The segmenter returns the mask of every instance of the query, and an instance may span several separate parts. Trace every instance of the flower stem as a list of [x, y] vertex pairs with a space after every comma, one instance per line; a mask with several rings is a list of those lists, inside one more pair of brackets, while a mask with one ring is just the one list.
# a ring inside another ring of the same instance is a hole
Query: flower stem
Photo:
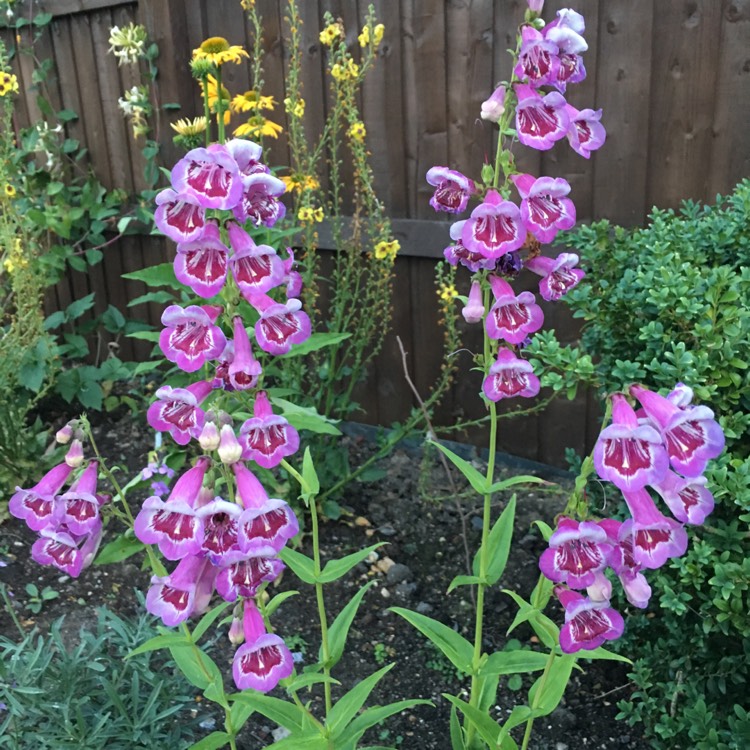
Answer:
[[[330, 677], [330, 648], [328, 638], [328, 626], [323, 591], [323, 584], [316, 580], [315, 587], [317, 605], [320, 623], [324, 676]], [[316, 501], [314, 497], [310, 502], [314, 566], [315, 577], [319, 577], [321, 570], [318, 517]], [[330, 681], [324, 683], [326, 718], [332, 707], [331, 688]]]
[[[554, 648], [550, 653], [542, 675], [540, 679], [539, 687], [535, 694], [535, 698], [531, 706], [532, 710], [538, 707], [539, 700], [540, 700], [555, 657]], [[525, 731], [522, 743], [521, 750], [527, 750], [531, 735], [534, 719], [533, 717], [527, 720]]]
[[221, 144], [225, 143], [224, 104], [222, 96], [221, 66], [217, 64], [216, 69], [217, 95], [216, 107], [217, 113], [217, 119], [218, 141]]
[[0, 594], [3, 598], [6, 610], [10, 616], [23, 639], [26, 635], [26, 633], [19, 621], [7, 592], [5, 584], [0, 584]]

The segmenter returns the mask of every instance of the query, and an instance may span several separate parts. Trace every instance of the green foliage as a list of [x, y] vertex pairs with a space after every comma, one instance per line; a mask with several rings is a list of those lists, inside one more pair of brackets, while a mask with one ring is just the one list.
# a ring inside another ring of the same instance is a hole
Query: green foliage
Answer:
[[[750, 561], [746, 558], [750, 502], [750, 307], [750, 180], [745, 180], [726, 198], [718, 197], [715, 206], [686, 202], [680, 211], [654, 209], [647, 227], [630, 231], [601, 221], [567, 236], [564, 241], [580, 255], [588, 271], [585, 281], [567, 296], [576, 316], [585, 320], [581, 349], [596, 359], [595, 378], [605, 393], [617, 390], [636, 380], [665, 393], [681, 380], [695, 389], [695, 401], [713, 408], [727, 435], [727, 452], [710, 465], [707, 476], [718, 505], [705, 526], [693, 530], [687, 554], [651, 576], [652, 588], [659, 593], [660, 616], [647, 620], [642, 613], [631, 614], [622, 648], [637, 658], [633, 675], [638, 688], [632, 701], [621, 702], [621, 716], [631, 722], [643, 721], [657, 748], [738, 748], [747, 746], [747, 718], [740, 706], [745, 704], [750, 645]], [[572, 357], [576, 350], [549, 341], [539, 345], [551, 357]]]
[[185, 694], [184, 683], [151, 654], [143, 654], [125, 662], [124, 657], [136, 644], [149, 638], [154, 631], [149, 617], [144, 615], [131, 623], [104, 609], [99, 609], [91, 631], [82, 630], [75, 646], [71, 644], [71, 635], [65, 633], [63, 619], [55, 621], [48, 635], [29, 634], [18, 643], [0, 636], [0, 700], [8, 707], [0, 716], [0, 748], [19, 750], [32, 746], [41, 750], [69, 750], [84, 747], [90, 750], [129, 750], [163, 747], [184, 747], [193, 740], [197, 721], [191, 717], [192, 696]]

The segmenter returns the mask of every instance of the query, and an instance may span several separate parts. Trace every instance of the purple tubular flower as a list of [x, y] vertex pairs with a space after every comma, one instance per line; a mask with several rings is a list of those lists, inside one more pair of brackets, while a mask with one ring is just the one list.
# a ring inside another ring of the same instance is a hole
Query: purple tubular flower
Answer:
[[213, 565], [223, 566], [229, 553], [237, 549], [238, 533], [238, 523], [242, 510], [236, 503], [229, 502], [218, 497], [199, 508], [196, 512], [204, 527], [204, 535], [200, 555], [207, 555]]
[[511, 344], [520, 344], [529, 335], [540, 329], [543, 325], [544, 317], [542, 310], [535, 302], [535, 296], [530, 292], [521, 292], [517, 297], [508, 282], [493, 274], [490, 279], [495, 301], [488, 314], [485, 323], [488, 336], [493, 339], [502, 339]]
[[517, 78], [524, 79], [532, 86], [536, 88], [554, 83], [557, 79], [560, 62], [558, 56], [558, 46], [544, 37], [541, 32], [528, 25], [522, 28], [522, 42], [517, 65], [513, 71]]
[[242, 180], [242, 191], [239, 202], [234, 206], [233, 213], [238, 222], [242, 224], [249, 221], [256, 226], [263, 226], [271, 227], [285, 216], [286, 208], [279, 198], [286, 190], [285, 183], [270, 174], [262, 173], [256, 173]]
[[606, 132], [600, 121], [603, 110], [586, 109], [579, 111], [570, 105], [566, 105], [566, 110], [569, 120], [569, 124], [566, 135], [570, 144], [574, 151], [585, 158], [590, 158], [591, 152], [601, 148], [606, 138]]
[[651, 596], [651, 589], [644, 575], [640, 572], [642, 566], [635, 560], [633, 546], [633, 537], [626, 526], [625, 532], [621, 533], [623, 524], [613, 519], [603, 519], [598, 525], [606, 531], [608, 542], [613, 546], [609, 556], [609, 563], [619, 579], [628, 600], [632, 605], [642, 609], [647, 606]]
[[560, 633], [560, 647], [564, 653], [575, 653], [581, 650], [594, 650], [609, 640], [615, 640], [623, 634], [624, 622], [622, 616], [610, 606], [608, 601], [593, 601], [579, 593], [557, 587], [554, 592], [565, 608], [565, 623]]
[[15, 494], [10, 498], [8, 510], [14, 517], [24, 520], [31, 530], [39, 531], [48, 526], [56, 524], [56, 502], [55, 497], [67, 480], [73, 468], [63, 462], [51, 469], [34, 487], [27, 489], [17, 487]]
[[524, 267], [542, 277], [539, 285], [540, 295], [547, 301], [557, 301], [577, 285], [586, 274], [580, 269], [574, 267], [579, 263], [579, 256], [574, 253], [561, 253], [554, 259], [543, 256], [538, 256], [527, 261]]
[[281, 679], [291, 676], [294, 669], [292, 654], [279, 636], [266, 633], [262, 617], [253, 600], [246, 600], [244, 606], [243, 628], [246, 642], [236, 650], [233, 662], [233, 678], [238, 689], [243, 690], [251, 688], [264, 693], [274, 689]]
[[194, 293], [203, 298], [210, 298], [217, 294], [225, 284], [227, 273], [229, 252], [227, 247], [221, 242], [219, 229], [215, 221], [209, 221], [199, 239], [188, 242], [182, 242], [177, 245], [177, 253], [174, 263], [175, 276], [179, 281], [192, 289]]
[[146, 608], [152, 614], [160, 618], [164, 624], [171, 627], [185, 621], [193, 614], [200, 614], [209, 604], [217, 571], [207, 558], [190, 555], [181, 560], [172, 573], [163, 577], [153, 576], [146, 598]]
[[656, 424], [666, 445], [667, 454], [673, 469], [688, 477], [696, 477], [703, 473], [708, 461], [720, 455], [724, 448], [725, 442], [723, 430], [715, 420], [713, 411], [706, 406], [688, 406], [682, 409], [672, 403], [669, 399], [640, 386], [635, 385], [630, 388], [630, 393], [639, 400], [649, 418]]
[[215, 584], [217, 592], [224, 600], [232, 602], [236, 601], [238, 597], [250, 598], [255, 597], [261, 584], [275, 580], [285, 567], [281, 560], [273, 556], [261, 555], [251, 555], [238, 551], [232, 551], [224, 557], [225, 567], [218, 573]]
[[692, 401], [694, 393], [692, 388], [680, 382], [678, 382], [673, 390], [668, 394], [666, 398], [677, 407], [682, 409], [690, 405]]
[[520, 207], [521, 217], [526, 228], [530, 232], [542, 243], [552, 242], [559, 231], [572, 228], [576, 222], [576, 211], [573, 202], [566, 197], [570, 191], [570, 185], [565, 179], [544, 177], [536, 178], [528, 174], [522, 174], [511, 177], [522, 199]]
[[533, 373], [533, 369], [530, 363], [517, 357], [511, 350], [503, 348], [498, 352], [496, 361], [491, 366], [489, 372], [483, 383], [483, 391], [486, 397], [493, 401], [519, 396], [526, 397], [532, 397], [537, 395], [540, 389], [540, 383], [538, 377]]
[[487, 258], [496, 259], [507, 253], [518, 249], [523, 245], [526, 237], [526, 230], [523, 225], [518, 207], [510, 201], [503, 200], [498, 191], [490, 190], [486, 194], [485, 201], [473, 210], [470, 217], [463, 225], [461, 231], [461, 242], [471, 252], [475, 252]]
[[249, 301], [261, 314], [255, 325], [256, 340], [261, 350], [274, 355], [281, 355], [290, 351], [292, 345], [301, 343], [307, 340], [311, 334], [311, 323], [307, 314], [301, 310], [302, 304], [298, 299], [289, 299], [284, 304], [276, 302], [271, 298], [265, 295], [253, 295]]
[[636, 491], [623, 490], [623, 495], [633, 518], [624, 522], [619, 532], [623, 538], [632, 534], [633, 557], [640, 566], [650, 569], [660, 568], [668, 559], [681, 556], [686, 551], [688, 542], [687, 534], [683, 526], [675, 520], [667, 518], [658, 511], [650, 495], [644, 488]]
[[254, 416], [244, 422], [240, 429], [244, 460], [252, 460], [264, 468], [271, 468], [279, 464], [283, 458], [296, 452], [299, 447], [299, 435], [297, 431], [284, 417], [274, 414], [267, 395], [263, 390], [257, 394], [254, 404]]
[[559, 53], [559, 60], [560, 64], [557, 70], [557, 79], [550, 82], [562, 93], [565, 93], [568, 84], [577, 83], [583, 81], [586, 77], [587, 73], [581, 57], [577, 54]]
[[253, 356], [248, 335], [243, 323], [241, 316], [235, 316], [233, 320], [234, 340], [234, 354], [228, 369], [228, 378], [234, 390], [247, 390], [255, 387], [262, 372], [261, 365]]
[[171, 176], [172, 185], [177, 193], [189, 196], [203, 208], [231, 209], [236, 206], [242, 195], [243, 183], [237, 163], [224, 145], [213, 144], [206, 148], [197, 148], [190, 151], [174, 166]]
[[161, 321], [165, 328], [160, 334], [159, 345], [166, 358], [186, 372], [195, 372], [208, 360], [220, 355], [226, 344], [226, 338], [220, 328], [214, 324], [221, 310], [220, 306], [199, 306], [191, 305], [183, 309], [177, 305], [170, 305], [164, 311]]
[[105, 498], [96, 494], [98, 465], [96, 462], [92, 462], [69, 489], [66, 493], [58, 496], [56, 505], [55, 516], [58, 524], [64, 525], [73, 535], [85, 535], [94, 531], [101, 523], [99, 512], [100, 506], [105, 502]]
[[300, 530], [296, 516], [288, 505], [280, 499], [269, 498], [264, 489], [253, 473], [242, 464], [238, 463], [232, 466], [237, 484], [237, 493], [244, 508], [238, 524], [238, 546], [243, 553], [252, 555], [273, 556]]
[[249, 301], [252, 295], [264, 293], [284, 282], [285, 273], [284, 262], [276, 253], [275, 249], [266, 245], [257, 245], [252, 239], [240, 226], [233, 222], [229, 222], [228, 227], [229, 241], [234, 251], [234, 255], [229, 262], [233, 276], [243, 296]]
[[668, 458], [659, 433], [650, 425], [640, 424], [634, 411], [623, 394], [615, 393], [613, 399], [612, 424], [601, 431], [593, 452], [594, 464], [599, 477], [610, 481], [623, 491], [633, 491], [642, 489], [647, 484], [657, 483], [663, 479], [668, 469]]
[[459, 172], [445, 167], [435, 166], [427, 171], [426, 180], [430, 185], [436, 188], [434, 193], [430, 200], [430, 204], [435, 211], [443, 211], [451, 213], [460, 213], [465, 210], [471, 196], [476, 190], [474, 181]]
[[450, 229], [450, 237], [457, 243], [444, 249], [443, 253], [447, 262], [454, 267], [460, 264], [468, 268], [473, 274], [481, 269], [489, 270], [495, 267], [495, 260], [492, 258], [487, 258], [479, 252], [468, 250], [464, 245], [461, 238], [463, 228], [466, 223], [466, 220], [453, 223]]
[[102, 535], [102, 526], [100, 520], [86, 535], [75, 535], [70, 533], [62, 526], [58, 528], [47, 527], [40, 530], [40, 538], [36, 540], [32, 547], [31, 553], [34, 560], [41, 565], [51, 565], [61, 570], [76, 579], [84, 569], [91, 565], [98, 550]]
[[197, 438], [201, 431], [205, 420], [205, 413], [199, 406], [212, 390], [211, 384], [205, 381], [201, 381], [190, 385], [185, 388], [174, 388], [170, 386], [163, 386], [156, 391], [157, 400], [149, 406], [147, 413], [147, 421], [152, 428], [160, 432], [169, 432], [174, 440], [180, 445], [186, 445], [193, 438]]
[[504, 86], [499, 86], [493, 92], [488, 99], [483, 102], [481, 106], [480, 117], [485, 120], [496, 123], [500, 121], [505, 110], [505, 104], [506, 90]]
[[249, 177], [254, 174], [261, 173], [269, 173], [268, 167], [261, 163], [263, 152], [262, 147], [257, 143], [244, 139], [237, 138], [226, 142], [225, 146], [237, 164], [240, 173], [243, 178]]
[[204, 525], [197, 515], [195, 508], [206, 472], [210, 463], [209, 458], [203, 458], [178, 479], [166, 502], [157, 496], [151, 496], [145, 500], [135, 520], [134, 531], [137, 538], [146, 544], [157, 544], [162, 554], [169, 560], [178, 560], [198, 553], [202, 546], [204, 535]]
[[713, 495], [707, 488], [707, 479], [703, 476], [684, 478], [668, 470], [664, 479], [653, 486], [669, 508], [671, 512], [678, 521], [692, 525], [701, 525], [714, 508], [715, 504]]
[[613, 546], [608, 543], [606, 531], [594, 522], [578, 522], [568, 518], [563, 518], [559, 521], [557, 530], [550, 536], [549, 547], [542, 555], [539, 564], [542, 573], [550, 580], [559, 583], [565, 583], [572, 588], [581, 589], [594, 585], [596, 581], [596, 574], [602, 572], [608, 566], [608, 558]]
[[545, 26], [542, 32], [545, 38], [554, 43], [561, 52], [571, 54], [581, 54], [587, 50], [588, 46], [582, 35], [585, 31], [585, 22], [583, 16], [572, 9], [565, 8], [557, 11], [557, 18]]
[[552, 148], [554, 143], [566, 136], [570, 123], [570, 117], [566, 109], [567, 104], [563, 96], [558, 92], [551, 92], [542, 97], [535, 89], [526, 84], [515, 84], [515, 90], [519, 100], [516, 109], [516, 128], [519, 141], [524, 145], [539, 150], [548, 150]]
[[472, 283], [468, 297], [467, 303], [462, 310], [462, 314], [467, 323], [474, 324], [481, 321], [485, 313], [485, 309], [483, 303], [481, 286], [479, 282], [475, 280]]
[[157, 227], [163, 234], [177, 243], [194, 241], [200, 238], [205, 226], [205, 210], [191, 194], [184, 193], [180, 194], [167, 187], [155, 196], [156, 207], [154, 220]]
[[286, 291], [287, 299], [294, 298], [298, 298], [301, 293], [303, 285], [303, 280], [301, 274], [294, 269], [295, 261], [294, 254], [292, 248], [287, 247], [288, 258], [283, 261], [284, 267], [284, 276], [282, 281], [286, 284]]

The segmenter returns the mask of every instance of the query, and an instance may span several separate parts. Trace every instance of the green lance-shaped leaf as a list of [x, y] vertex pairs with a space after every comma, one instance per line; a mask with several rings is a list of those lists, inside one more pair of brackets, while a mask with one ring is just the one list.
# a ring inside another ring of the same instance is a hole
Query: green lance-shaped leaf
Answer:
[[521, 484], [539, 484], [550, 485], [555, 484], [531, 475], [518, 475], [493, 483], [489, 489], [489, 493], [494, 493], [504, 491], [514, 486]]
[[357, 716], [349, 725], [339, 737], [340, 742], [351, 742], [356, 743], [360, 739], [367, 729], [380, 724], [391, 716], [418, 705], [424, 705], [435, 706], [431, 701], [422, 699], [407, 699], [380, 706], [370, 707]]
[[309, 445], [305, 449], [303, 460], [302, 475], [304, 484], [301, 495], [304, 501], [307, 503], [320, 492], [320, 484], [319, 480], [310, 451]]
[[338, 700], [328, 715], [326, 723], [332, 737], [338, 739], [348, 725], [357, 714], [366, 701], [372, 691], [380, 680], [395, 664], [389, 664], [358, 683], [347, 693]]
[[327, 739], [319, 732], [306, 732], [302, 733], [292, 733], [292, 735], [286, 738], [266, 747], [266, 750], [330, 750], [330, 745]]
[[480, 676], [485, 674], [498, 675], [521, 674], [544, 670], [548, 660], [548, 654], [527, 650], [519, 650], [515, 651], [502, 651], [491, 654], [480, 669]]
[[145, 545], [139, 540], [133, 536], [122, 535], [105, 545], [99, 552], [95, 560], [95, 565], [103, 565], [122, 561], [144, 549]]
[[459, 586], [466, 585], [472, 585], [482, 583], [487, 583], [486, 579], [480, 578], [479, 576], [457, 575], [451, 582], [446, 593], [450, 593]]
[[328, 583], [337, 580], [347, 573], [359, 563], [366, 559], [371, 553], [386, 543], [381, 542], [338, 559], [329, 561], [322, 570], [318, 580], [322, 583]]
[[[230, 713], [231, 725], [236, 733], [238, 732], [249, 718], [254, 712], [253, 707], [247, 703], [236, 701], [231, 706]], [[231, 695], [227, 697], [231, 699]]]
[[174, 271], [173, 263], [164, 263], [124, 274], [122, 274], [122, 278], [135, 280], [144, 282], [147, 286], [154, 287], [164, 286], [176, 290], [181, 290], [186, 288], [177, 280]]
[[498, 741], [503, 749], [507, 748], [516, 748], [515, 742], [513, 745], [505, 745], [509, 740], [513, 742], [509, 735], [510, 730], [524, 723], [530, 719], [536, 716], [529, 706], [521, 705], [513, 708], [509, 717], [504, 724], [498, 737]]
[[338, 436], [342, 434], [340, 430], [336, 427], [334, 421], [318, 413], [314, 407], [304, 407], [280, 397], [271, 397], [271, 402], [282, 410], [284, 417], [298, 430], [306, 430], [320, 434], [327, 434]]
[[252, 690], [248, 690], [240, 693], [235, 693], [228, 696], [230, 701], [247, 705], [270, 720], [292, 732], [302, 732], [307, 722], [307, 715], [304, 709], [296, 704]]
[[190, 645], [173, 645], [168, 647], [172, 657], [180, 670], [188, 681], [201, 690], [206, 690], [212, 682], [221, 682], [222, 678], [220, 670], [214, 661], [198, 647]]
[[467, 674], [471, 674], [473, 655], [473, 646], [468, 640], [451, 628], [434, 619], [407, 609], [396, 607], [389, 609], [404, 618], [427, 637], [457, 668]]
[[318, 579], [315, 573], [314, 560], [304, 555], [285, 546], [278, 554], [281, 559], [303, 582], [314, 585]]
[[531, 606], [543, 612], [551, 597], [554, 587], [554, 583], [541, 574], [535, 587], [532, 591], [530, 598]]
[[489, 484], [486, 477], [483, 475], [468, 462], [439, 443], [430, 441], [443, 452], [446, 456], [459, 470], [469, 482], [477, 493], [481, 495], [488, 494]]
[[340, 681], [327, 675], [311, 672], [301, 674], [293, 678], [289, 678], [288, 682], [282, 683], [288, 694], [291, 694], [315, 684], [327, 683], [333, 685], [341, 685]]
[[483, 712], [466, 702], [454, 696], [444, 694], [444, 697], [448, 700], [460, 710], [474, 726], [481, 737], [493, 750], [498, 747], [504, 750], [517, 750], [517, 745], [512, 739], [508, 738], [502, 743], [498, 744], [498, 738], [500, 734], [500, 727], [488, 714]]
[[495, 674], [480, 674], [477, 677], [477, 689], [479, 697], [478, 704], [479, 710], [486, 713], [490, 712], [491, 708], [495, 705], [497, 696], [497, 690], [499, 682], [499, 675]]
[[145, 652], [167, 648], [178, 645], [186, 645], [188, 642], [184, 635], [173, 633], [156, 636], [150, 639], [127, 654], [126, 659]]
[[281, 356], [287, 358], [304, 355], [323, 348], [337, 344], [351, 337], [352, 333], [337, 333], [314, 333], [304, 342], [298, 345], [293, 346], [289, 352]]
[[[341, 611], [330, 626], [328, 632], [329, 658], [327, 667], [332, 668], [340, 659], [343, 654], [349, 630], [361, 602], [366, 592], [376, 582], [370, 581], [358, 591]], [[322, 663], [324, 658], [321, 644], [319, 655], [319, 659]]]
[[194, 642], [197, 642], [208, 629], [232, 603], [230, 602], [222, 602], [204, 615], [196, 626], [192, 632], [192, 638]]
[[[486, 575], [488, 585], [493, 585], [500, 579], [507, 563], [513, 530], [516, 504], [516, 495], [514, 494], [489, 533], [487, 541], [488, 549], [488, 561]], [[481, 546], [473, 559], [473, 571], [475, 575], [480, 575], [480, 563], [482, 551]]]
[[628, 658], [620, 654], [608, 650], [602, 647], [599, 647], [593, 650], [580, 651], [576, 655], [578, 659], [607, 660], [611, 660], [623, 662], [628, 664], [632, 664], [632, 661]]
[[231, 739], [230, 735], [225, 732], [216, 731], [198, 741], [190, 746], [187, 750], [216, 750], [219, 748], [223, 748], [228, 745]]
[[282, 603], [288, 599], [299, 594], [299, 592], [293, 590], [280, 593], [272, 598], [265, 607], [265, 615], [270, 618]]
[[559, 643], [559, 629], [555, 623], [536, 608], [526, 601], [519, 595], [511, 590], [503, 589], [503, 593], [512, 597], [519, 607], [519, 611], [507, 631], [508, 634], [520, 624], [524, 622], [529, 622], [536, 634], [547, 648], [555, 648]]
[[529, 702], [534, 708], [535, 715], [546, 715], [550, 713], [558, 706], [570, 679], [571, 672], [576, 662], [576, 656], [569, 654], [555, 658], [546, 677], [542, 675], [534, 683], [529, 691]]
[[452, 704], [451, 706], [450, 721], [449, 727], [452, 750], [466, 750], [466, 746], [464, 740], [464, 734], [459, 720], [456, 706]]

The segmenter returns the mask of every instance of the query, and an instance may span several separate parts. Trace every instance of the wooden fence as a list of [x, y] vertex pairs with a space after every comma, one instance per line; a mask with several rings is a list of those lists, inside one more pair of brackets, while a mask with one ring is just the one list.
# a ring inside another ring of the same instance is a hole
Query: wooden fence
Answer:
[[[641, 225], [651, 205], [676, 206], [682, 199], [711, 200], [750, 173], [750, 0], [548, 0], [544, 16], [550, 18], [559, 7], [573, 5], [587, 18], [586, 81], [569, 89], [569, 102], [578, 107], [602, 108], [609, 139], [589, 161], [578, 157], [564, 142], [548, 152], [519, 151], [518, 164], [526, 172], [566, 177], [581, 221], [605, 217], [624, 225]], [[429, 167], [441, 163], [475, 175], [492, 149], [492, 129], [477, 118], [480, 106], [497, 81], [509, 78], [508, 49], [527, 3], [521, 0], [372, 0], [386, 31], [377, 66], [365, 84], [361, 104], [379, 192], [393, 218], [403, 252], [396, 265], [394, 331], [404, 340], [416, 385], [425, 394], [439, 367], [441, 335], [437, 329], [432, 267], [447, 243], [448, 220], [432, 213], [424, 175]], [[104, 185], [136, 191], [143, 187], [143, 161], [116, 102], [137, 80], [107, 52], [110, 26], [142, 22], [160, 50], [156, 95], [160, 103], [181, 103], [181, 111], [161, 114], [158, 136], [166, 165], [178, 157], [170, 142], [169, 120], [199, 114], [201, 105], [187, 66], [191, 51], [207, 36], [224, 36], [233, 44], [249, 45], [251, 32], [238, 0], [43, 0], [32, 5], [55, 16], [37, 43], [37, 58], [52, 58], [57, 75], [48, 82], [45, 94], [54, 107], [74, 110], [80, 117], [66, 126], [67, 136], [79, 139], [89, 149], [91, 166]], [[559, 464], [565, 444], [580, 449], [592, 443], [598, 411], [593, 401], [580, 396], [574, 403], [555, 403], [542, 416], [512, 421], [500, 443], [510, 453]], [[111, 302], [121, 307], [144, 290], [141, 284], [119, 280], [120, 273], [171, 257], [163, 241], [152, 237], [130, 237], [108, 248], [105, 262], [87, 277], [73, 272], [50, 305], [64, 305], [75, 297], [96, 289], [98, 310]], [[343, 20], [352, 50], [366, 12], [367, 0], [302, 0], [305, 121], [312, 135], [320, 131], [326, 114], [325, 53], [318, 39], [324, 10]], [[400, 357], [393, 335], [379, 356], [363, 401], [369, 420], [385, 424], [403, 417], [413, 403], [403, 384]], [[285, 0], [256, 0], [264, 20], [264, 92], [283, 102], [288, 50], [285, 46]], [[438, 422], [480, 414], [476, 374], [462, 374], [440, 411]], [[24, 92], [18, 102], [19, 127], [42, 117], [32, 85], [33, 59], [21, 55], [14, 63]], [[548, 320], [563, 340], [574, 340], [578, 329], [562, 308], [548, 309]], [[227, 87], [235, 94], [250, 88], [248, 66], [225, 66]], [[284, 134], [271, 144], [270, 163], [290, 163]], [[128, 342], [123, 354], [142, 354]], [[153, 307], [147, 317], [156, 323], [159, 311]], [[28, 0], [18, 11], [32, 15]]]

